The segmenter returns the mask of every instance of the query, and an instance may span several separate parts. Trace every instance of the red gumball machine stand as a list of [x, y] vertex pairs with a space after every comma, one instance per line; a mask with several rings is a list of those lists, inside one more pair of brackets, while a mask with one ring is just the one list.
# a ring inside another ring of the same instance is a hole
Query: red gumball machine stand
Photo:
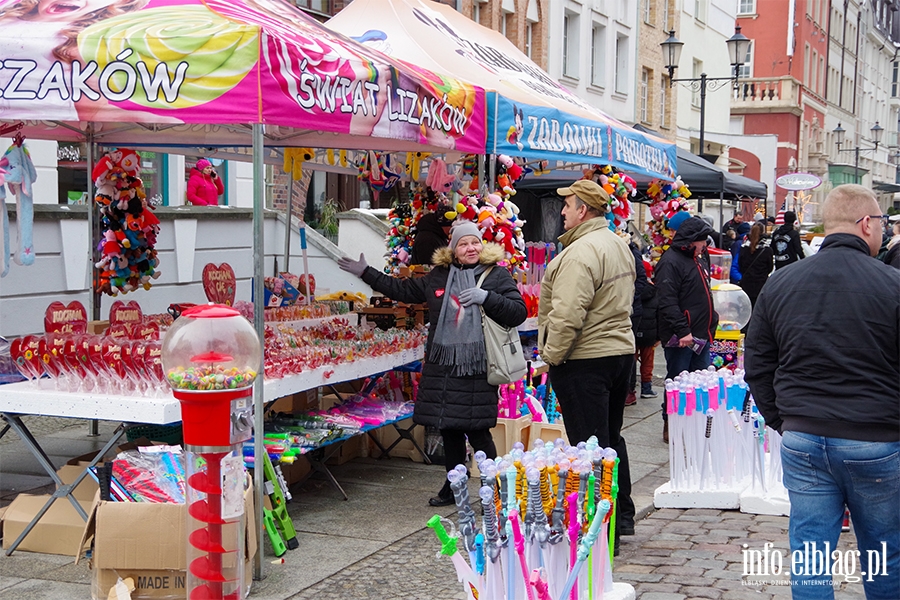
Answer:
[[241, 454], [242, 443], [252, 437], [252, 388], [204, 392], [175, 391], [174, 395], [181, 401], [188, 474], [186, 496], [188, 507], [188, 559], [187, 588], [189, 600], [240, 600], [244, 589], [243, 574], [243, 462]]
[[234, 309], [220, 305], [200, 305], [184, 311], [167, 333], [162, 345], [162, 364], [174, 395], [181, 403], [187, 475], [187, 571], [186, 588], [188, 600], [242, 600], [244, 593], [244, 484], [246, 480], [241, 445], [252, 437], [254, 409], [251, 387], [261, 365], [261, 345], [252, 325]]

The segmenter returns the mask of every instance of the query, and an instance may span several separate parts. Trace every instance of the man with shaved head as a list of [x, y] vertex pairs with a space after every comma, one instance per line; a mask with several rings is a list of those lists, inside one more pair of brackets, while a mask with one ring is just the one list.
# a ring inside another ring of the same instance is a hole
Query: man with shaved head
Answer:
[[[883, 215], [872, 191], [857, 184], [834, 187], [824, 203], [825, 239], [816, 255], [776, 271], [763, 286], [749, 324], [745, 357], [746, 379], [766, 424], [782, 433], [783, 482], [789, 493], [791, 508], [789, 530], [791, 550], [803, 552], [815, 546], [826, 553], [836, 548], [845, 507], [849, 508], [858, 544], [866, 598], [900, 599], [900, 385], [900, 272], [874, 258], [881, 244]], [[831, 576], [811, 565], [802, 565], [791, 572], [793, 599], [833, 598]], [[878, 554], [885, 568], [877, 568], [870, 557]]]

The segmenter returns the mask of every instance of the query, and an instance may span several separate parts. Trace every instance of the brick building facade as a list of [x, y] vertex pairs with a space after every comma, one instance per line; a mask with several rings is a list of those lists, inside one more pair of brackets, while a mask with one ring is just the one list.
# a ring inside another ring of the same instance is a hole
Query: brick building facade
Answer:
[[671, 88], [660, 43], [667, 38], [669, 29], [674, 28], [675, 0], [640, 0], [638, 20], [639, 33], [638, 39], [636, 81], [637, 87], [635, 121], [646, 127], [656, 130], [664, 137], [674, 141], [676, 137], [676, 125], [675, 121], [677, 93]]

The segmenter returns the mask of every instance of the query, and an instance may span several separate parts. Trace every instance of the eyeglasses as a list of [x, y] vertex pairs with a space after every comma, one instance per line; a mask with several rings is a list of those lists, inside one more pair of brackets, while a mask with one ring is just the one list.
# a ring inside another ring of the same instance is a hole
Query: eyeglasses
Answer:
[[857, 220], [854, 224], [859, 224], [866, 218], [875, 219], [879, 219], [884, 223], [889, 221], [889, 215], [866, 215]]

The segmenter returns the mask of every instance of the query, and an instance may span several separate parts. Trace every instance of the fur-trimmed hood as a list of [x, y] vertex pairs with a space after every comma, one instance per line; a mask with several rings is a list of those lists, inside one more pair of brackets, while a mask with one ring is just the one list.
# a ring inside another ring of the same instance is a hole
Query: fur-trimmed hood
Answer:
[[[479, 263], [485, 265], [494, 265], [505, 259], [505, 250], [501, 245], [490, 242], [485, 242], [479, 257]], [[453, 262], [453, 253], [448, 245], [435, 251], [432, 258], [432, 264], [436, 266], [442, 266], [449, 267]]]

